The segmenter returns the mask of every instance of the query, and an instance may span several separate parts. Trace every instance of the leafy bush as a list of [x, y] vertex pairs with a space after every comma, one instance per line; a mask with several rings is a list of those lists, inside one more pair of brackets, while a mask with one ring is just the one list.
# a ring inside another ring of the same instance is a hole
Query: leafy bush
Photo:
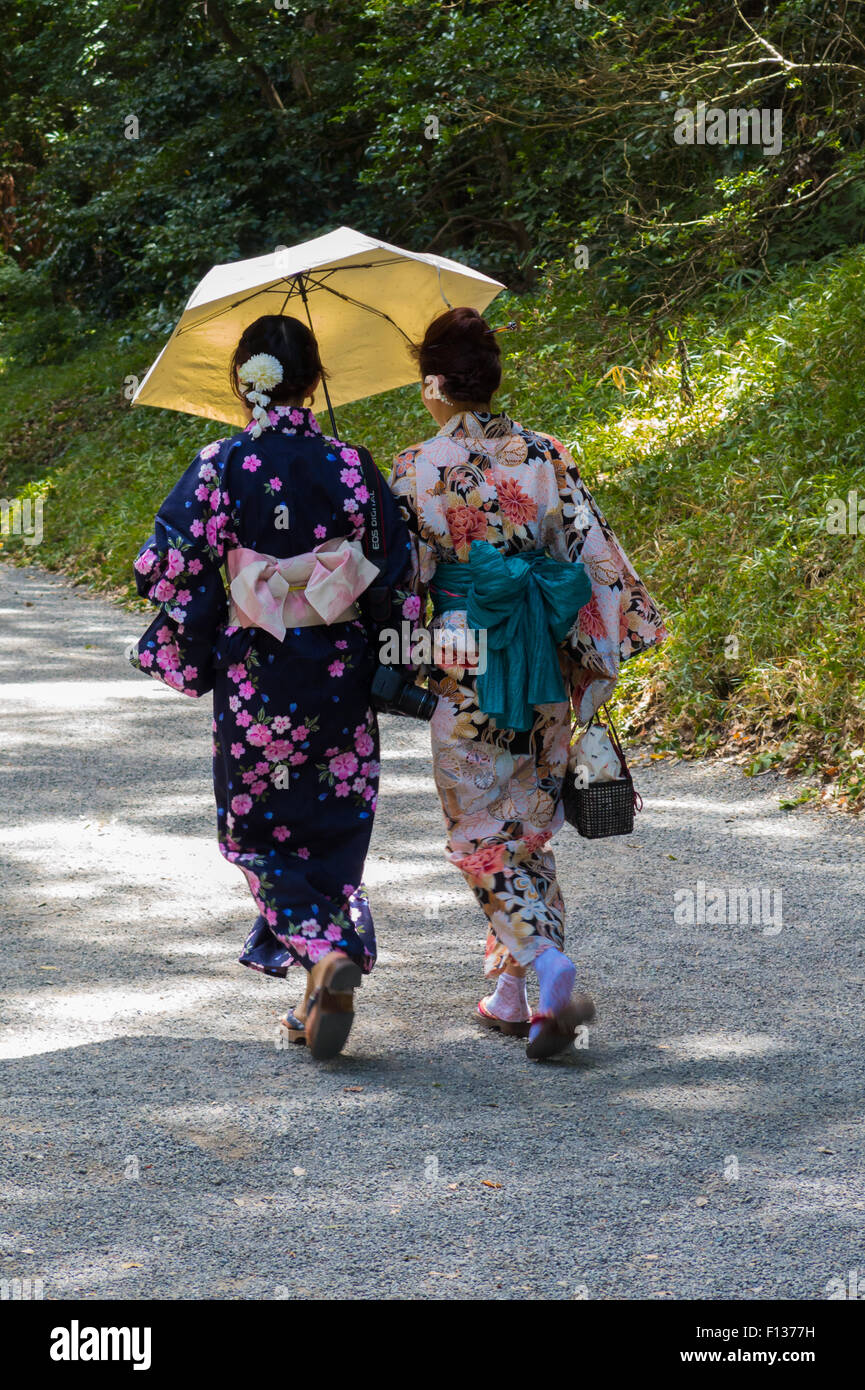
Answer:
[[[212, 262], [248, 256], [348, 223], [395, 242], [464, 257], [519, 288], [533, 285], [539, 262], [573, 259], [575, 242], [589, 246], [605, 302], [676, 307], [713, 287], [736, 291], [803, 256], [821, 256], [865, 239], [861, 7], [794, 0], [768, 6], [622, 0], [611, 11], [569, 0], [375, 0], [263, 5], [257, 0], [94, 1], [84, 6], [20, 0], [4, 19], [11, 62], [0, 83], [0, 153], [15, 199], [0, 223], [6, 246], [21, 264], [42, 266], [57, 297], [119, 318], [160, 297], [176, 307]], [[775, 152], [730, 133], [719, 144], [677, 144], [676, 110], [702, 101], [718, 107], [782, 113], [783, 141]]]

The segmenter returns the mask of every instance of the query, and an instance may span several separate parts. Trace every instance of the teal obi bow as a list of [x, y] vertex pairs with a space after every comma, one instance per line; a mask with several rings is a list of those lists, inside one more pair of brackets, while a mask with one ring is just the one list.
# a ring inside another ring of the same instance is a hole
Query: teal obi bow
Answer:
[[572, 627], [579, 611], [591, 599], [591, 582], [581, 562], [557, 561], [542, 551], [528, 551], [506, 557], [486, 540], [471, 543], [468, 563], [449, 562], [438, 565], [430, 590], [436, 614], [455, 609], [466, 609], [468, 628], [486, 631], [487, 669], [477, 677], [478, 706], [502, 728], [524, 731], [533, 727], [533, 705], [561, 702], [567, 698], [556, 649]]

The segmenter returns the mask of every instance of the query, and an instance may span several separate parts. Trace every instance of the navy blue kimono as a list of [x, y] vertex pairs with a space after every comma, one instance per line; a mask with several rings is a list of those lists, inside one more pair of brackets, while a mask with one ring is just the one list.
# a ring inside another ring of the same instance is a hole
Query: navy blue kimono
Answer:
[[[370, 500], [360, 460], [374, 467], [368, 453], [324, 436], [311, 410], [283, 407], [268, 412], [272, 426], [253, 439], [251, 428], [203, 448], [160, 508], [153, 533], [134, 563], [138, 590], [161, 609], [139, 643], [132, 664], [192, 697], [214, 690], [213, 765], [220, 852], [244, 872], [259, 913], [239, 959], [244, 965], [280, 977], [296, 962], [309, 968], [330, 949], [342, 949], [368, 973], [375, 961], [375, 936], [362, 876], [373, 824], [379, 773], [378, 727], [370, 702], [370, 683], [376, 660], [374, 632], [360, 618], [286, 630], [283, 641], [263, 628], [229, 622], [229, 595], [220, 569], [237, 546], [282, 560], [310, 553], [324, 542], [360, 539], [369, 523]], [[398, 587], [409, 565], [409, 536], [388, 487], [378, 497], [387, 554], [381, 580], [394, 591], [396, 625], [416, 601]]]

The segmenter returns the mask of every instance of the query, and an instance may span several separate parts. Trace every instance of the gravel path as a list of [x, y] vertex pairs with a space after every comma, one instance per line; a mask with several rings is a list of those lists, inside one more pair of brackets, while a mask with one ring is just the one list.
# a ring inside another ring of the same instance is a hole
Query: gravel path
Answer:
[[[46, 1297], [194, 1298], [825, 1299], [827, 1282], [865, 1268], [862, 1004], [865, 859], [862, 824], [818, 811], [781, 812], [775, 775], [748, 781], [730, 764], [654, 762], [638, 771], [646, 806], [633, 837], [590, 843], [566, 826], [556, 845], [570, 916], [569, 943], [600, 1012], [588, 1046], [546, 1066], [526, 1062], [521, 1043], [477, 1030], [471, 1014], [481, 986], [482, 917], [442, 852], [442, 824], [428, 769], [426, 729], [402, 720], [385, 721], [383, 790], [368, 874], [382, 952], [378, 969], [364, 986], [347, 1055], [317, 1066], [303, 1049], [275, 1047], [275, 1017], [299, 987], [261, 978], [234, 963], [252, 912], [243, 878], [218, 856], [209, 775], [209, 701], [188, 702], [131, 671], [122, 652], [144, 621], [45, 572], [0, 566], [0, 766], [3, 776], [0, 854], [5, 981], [0, 1034], [0, 1278], [42, 1278]], [[782, 924], [690, 925], [674, 921], [675, 893], [754, 886], [782, 893]]]

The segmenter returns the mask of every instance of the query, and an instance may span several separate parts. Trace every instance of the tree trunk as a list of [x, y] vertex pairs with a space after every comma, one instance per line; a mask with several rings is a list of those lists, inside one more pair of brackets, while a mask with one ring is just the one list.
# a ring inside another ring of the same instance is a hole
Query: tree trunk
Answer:
[[286, 109], [273, 83], [265, 69], [251, 56], [242, 42], [231, 26], [219, 0], [205, 0], [204, 6], [206, 15], [216, 34], [250, 71], [257, 81], [268, 108], [284, 117]]

